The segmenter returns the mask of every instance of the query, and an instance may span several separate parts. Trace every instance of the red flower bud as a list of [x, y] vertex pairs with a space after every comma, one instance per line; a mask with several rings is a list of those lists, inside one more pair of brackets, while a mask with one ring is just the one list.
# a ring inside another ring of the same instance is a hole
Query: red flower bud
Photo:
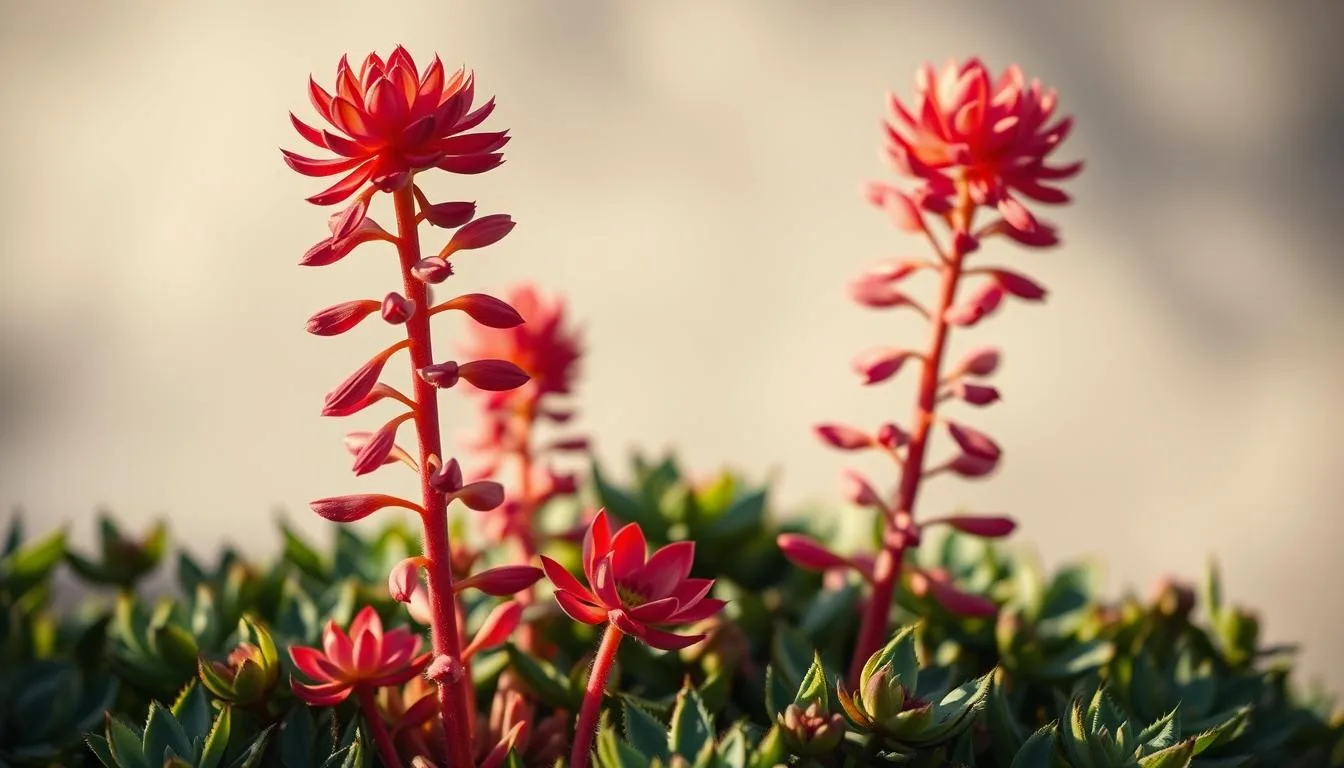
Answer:
[[943, 317], [949, 324], [967, 327], [974, 325], [994, 311], [1002, 301], [1005, 291], [997, 282], [990, 281], [978, 288], [965, 303], [949, 308]]
[[510, 216], [505, 214], [493, 214], [478, 218], [466, 224], [456, 231], [440, 255], [446, 256], [459, 251], [482, 248], [496, 243], [508, 234], [515, 225]]
[[913, 571], [910, 576], [912, 592], [920, 596], [930, 594], [944, 608], [950, 612], [961, 616], [982, 618], [995, 616], [998, 607], [993, 601], [981, 596], [968, 594], [958, 589], [947, 581], [945, 576], [918, 571]]
[[960, 381], [956, 381], [949, 390], [952, 395], [971, 405], [980, 406], [991, 404], [1000, 399], [1000, 394], [994, 386], [972, 384]]
[[485, 359], [461, 364], [458, 369], [459, 376], [479, 389], [490, 391], [506, 391], [515, 389], [530, 381], [530, 376], [514, 363], [504, 360]]
[[948, 377], [955, 377], [963, 375], [980, 376], [988, 376], [995, 372], [1000, 363], [1001, 358], [1000, 353], [997, 349], [990, 347], [984, 347], [971, 350], [955, 365]]
[[370, 360], [350, 375], [347, 379], [326, 395], [322, 415], [334, 415], [340, 411], [351, 408], [369, 395], [377, 384], [386, 361], [391, 354], [406, 345], [403, 343], [389, 348]]
[[412, 275], [422, 282], [429, 284], [437, 284], [442, 282], [452, 275], [454, 271], [452, 266], [443, 258], [436, 256], [422, 259], [415, 264], [411, 270]]
[[515, 594], [533, 585], [543, 577], [544, 573], [540, 568], [526, 565], [504, 565], [485, 570], [457, 583], [454, 587], [461, 589], [473, 588], [491, 596], [501, 597]]
[[395, 292], [391, 292], [384, 299], [381, 306], [381, 314], [383, 319], [390, 324], [397, 325], [405, 323], [415, 312], [416, 304], [413, 300], [406, 298]]
[[328, 221], [333, 240], [341, 240], [354, 234], [364, 221], [366, 217], [368, 208], [368, 201], [366, 197], [360, 196], [347, 208], [332, 215]]
[[885, 508], [884, 504], [874, 488], [863, 476], [852, 470], [845, 470], [842, 474], [842, 493], [850, 502], [860, 506], [875, 506]]
[[393, 600], [402, 603], [409, 603], [415, 587], [419, 580], [419, 569], [425, 560], [420, 557], [411, 557], [403, 560], [396, 565], [389, 574], [388, 585], [389, 593]]
[[863, 431], [853, 427], [837, 424], [821, 424], [814, 428], [818, 436], [830, 446], [838, 449], [850, 451], [866, 448], [873, 444], [873, 439]]
[[451, 458], [445, 464], [434, 471], [430, 477], [431, 486], [437, 491], [447, 494], [455, 493], [463, 488], [463, 475], [460, 464], [456, 458]]
[[925, 231], [922, 213], [911, 198], [893, 187], [879, 183], [869, 185], [867, 197], [871, 203], [887, 212], [891, 217], [894, 224], [901, 230], [912, 233], [917, 233]]
[[396, 429], [413, 414], [408, 413], [389, 421], [373, 434], [369, 438], [356, 454], [352, 468], [355, 475], [360, 476], [371, 472], [388, 462], [395, 447]]
[[958, 230], [953, 234], [952, 247], [953, 251], [965, 255], [971, 254], [979, 249], [980, 244], [978, 239], [965, 231]]
[[323, 518], [336, 522], [351, 522], [360, 520], [381, 509], [389, 507], [398, 507], [413, 510], [423, 515], [423, 510], [419, 505], [407, 500], [383, 494], [360, 494], [318, 499], [310, 503], [310, 508]]
[[470, 509], [482, 512], [493, 510], [502, 504], [504, 500], [504, 489], [500, 483], [493, 481], [478, 481], [464, 485], [457, 491], [450, 494], [453, 499], [460, 500]]
[[424, 381], [437, 388], [445, 389], [450, 388], [458, 382], [460, 375], [460, 369], [457, 363], [452, 360], [427, 366], [418, 370], [418, 374]]
[[394, 397], [398, 399], [402, 397], [394, 389], [383, 383], [377, 383], [369, 393], [362, 398], [338, 408], [327, 408], [322, 411], [322, 416], [335, 417], [344, 417], [360, 411], [372, 404], [389, 397]]
[[777, 536], [777, 543], [786, 558], [802, 568], [815, 571], [821, 571], [832, 568], [847, 568], [853, 566], [847, 559], [833, 552], [815, 540], [799, 534], [785, 533]]
[[995, 469], [998, 459], [970, 454], [962, 454], [947, 464], [947, 468], [954, 473], [967, 478], [978, 478], [989, 474]]
[[890, 308], [905, 305], [915, 304], [906, 294], [899, 290], [892, 283], [878, 280], [865, 276], [855, 281], [850, 284], [850, 296], [858, 304], [872, 308]]
[[893, 423], [886, 423], [880, 427], [876, 436], [877, 442], [891, 450], [894, 450], [908, 444], [910, 440], [910, 435], [903, 430], [897, 425]]
[[981, 238], [996, 235], [1005, 236], [1027, 247], [1046, 248], [1058, 245], [1060, 241], [1058, 237], [1056, 228], [1038, 220], [1035, 232], [1025, 232], [1014, 227], [1003, 219], [997, 219], [979, 231]]
[[575, 437], [564, 439], [556, 440], [550, 443], [546, 446], [546, 450], [560, 452], [577, 452], [589, 450], [589, 439], [582, 437]]
[[887, 347], [867, 351], [854, 360], [853, 366], [856, 372], [864, 379], [863, 384], [868, 385], [882, 382], [894, 376], [914, 353], [908, 350]]
[[946, 524], [964, 533], [975, 536], [987, 538], [999, 538], [1007, 536], [1015, 530], [1016, 524], [1012, 518], [1001, 516], [952, 516], [935, 520], [926, 521], [923, 525]]
[[463, 658], [468, 659], [480, 651], [503, 643], [518, 627], [522, 618], [523, 606], [518, 602], [511, 600], [500, 604], [487, 616], [476, 635], [463, 651]]
[[473, 293], [456, 297], [439, 306], [443, 309], [462, 310], [478, 323], [491, 328], [503, 329], [512, 328], [523, 324], [524, 320], [520, 314], [507, 303], [497, 298], [481, 293]]
[[378, 302], [370, 299], [343, 302], [321, 310], [308, 319], [306, 328], [309, 333], [321, 336], [335, 336], [350, 330], [370, 314], [379, 308]]
[[[348, 432], [344, 438], [344, 443], [347, 450], [353, 457], [358, 457], [376, 433], [367, 431]], [[393, 445], [383, 464], [394, 463], [401, 460], [419, 471], [414, 461], [406, 451], [399, 446]]]
[[992, 460], [997, 460], [1001, 454], [1001, 450], [994, 440], [983, 433], [969, 427], [953, 422], [948, 422], [947, 426], [950, 434], [966, 454], [977, 456]]
[[445, 202], [432, 205], [423, 210], [424, 217], [431, 225], [442, 228], [454, 228], [462, 226], [472, 219], [475, 214], [476, 208], [476, 202]]
[[1016, 229], [1028, 234], [1032, 233], [1037, 228], [1037, 223], [1033, 215], [1019, 202], [1012, 198], [1004, 196], [998, 202], [997, 207], [999, 212], [1010, 225]]
[[925, 262], [918, 260], [905, 260], [897, 261], [893, 260], [878, 265], [865, 272], [860, 279], [865, 279], [886, 282], [893, 282], [902, 280], [917, 270], [930, 266]]
[[996, 283], [1007, 292], [1019, 298], [1030, 301], [1038, 301], [1044, 299], [1047, 290], [1041, 285], [1021, 274], [1007, 270], [996, 269], [990, 271]]

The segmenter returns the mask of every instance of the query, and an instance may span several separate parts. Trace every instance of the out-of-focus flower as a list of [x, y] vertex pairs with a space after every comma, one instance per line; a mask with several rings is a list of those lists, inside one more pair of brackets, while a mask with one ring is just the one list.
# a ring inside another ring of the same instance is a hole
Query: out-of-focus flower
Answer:
[[716, 614], [726, 603], [707, 596], [715, 580], [688, 577], [693, 564], [695, 544], [684, 540], [666, 545], [649, 556], [645, 536], [638, 524], [629, 523], [612, 535], [605, 510], [600, 510], [589, 528], [583, 544], [583, 567], [590, 589], [582, 584], [557, 562], [545, 556], [541, 558], [546, 575], [556, 588], [556, 598], [562, 609], [575, 620], [592, 625], [600, 625], [609, 622], [622, 632], [633, 636], [654, 648], [674, 651], [704, 640], [704, 634], [680, 635], [658, 629], [653, 625], [670, 625], [696, 622]]
[[496, 359], [510, 361], [530, 375], [531, 381], [516, 391], [516, 396], [536, 399], [548, 394], [569, 394], [577, 371], [577, 363], [581, 353], [578, 333], [568, 326], [564, 301], [557, 299], [547, 302], [533, 285], [524, 284], [515, 288], [505, 300], [526, 322], [509, 328], [471, 327], [469, 339], [463, 350], [463, 357], [474, 359]]
[[1055, 204], [1069, 202], [1068, 194], [1049, 183], [1070, 178], [1081, 170], [1082, 162], [1059, 166], [1047, 165], [1047, 159], [1067, 136], [1073, 124], [1072, 117], [1055, 118], [1058, 97], [1053, 89], [1044, 89], [1038, 80], [1028, 82], [1015, 64], [995, 79], [982, 62], [973, 58], [962, 63], [950, 62], [939, 72], [926, 63], [917, 76], [915, 101], [909, 108], [893, 95], [889, 98], [892, 118], [887, 127], [887, 151], [898, 171], [924, 181], [923, 208], [936, 211], [947, 206], [958, 176], [965, 177], [971, 197], [978, 204], [996, 207], [1008, 223], [1017, 230], [1031, 233], [1036, 227], [1035, 217], [1017, 200], [1015, 193], [1039, 202]]
[[244, 638], [227, 657], [224, 662], [208, 661], [203, 657], [199, 660], [198, 669], [203, 684], [217, 697], [240, 706], [248, 706], [264, 700], [279, 678], [280, 661], [276, 646], [265, 627], [246, 617], [240, 620], [240, 633]]
[[[291, 115], [291, 120], [301, 136], [320, 149], [334, 153], [336, 157], [313, 159], [282, 149], [286, 162], [299, 173], [316, 177], [345, 174], [336, 184], [307, 199], [317, 205], [332, 205], [347, 199], [367, 183], [389, 192], [404, 186], [415, 172], [433, 167], [456, 173], [479, 173], [501, 164], [503, 156], [498, 152], [508, 140], [507, 132], [465, 133], [481, 124], [495, 108], [493, 99], [473, 111], [474, 76], [461, 68], [449, 76], [437, 56], [422, 73], [409, 53], [399, 45], [385, 60], [373, 52], [366, 57], [357, 76], [344, 56], [338, 65], [334, 95], [310, 79], [310, 98], [320, 117], [336, 130], [318, 129]], [[343, 229], [353, 229], [363, 219], [362, 210], [343, 220]]]
[[296, 694], [311, 706], [328, 706], [344, 701], [356, 687], [374, 688], [402, 685], [422, 672], [429, 661], [431, 654], [418, 654], [422, 640], [420, 636], [400, 627], [385, 632], [380, 618], [372, 606], [366, 606], [356, 616], [350, 625], [348, 634], [332, 621], [328, 622], [323, 634], [323, 650], [302, 646], [291, 646], [290, 656], [299, 671], [316, 682], [310, 684], [294, 679], [290, 681]]

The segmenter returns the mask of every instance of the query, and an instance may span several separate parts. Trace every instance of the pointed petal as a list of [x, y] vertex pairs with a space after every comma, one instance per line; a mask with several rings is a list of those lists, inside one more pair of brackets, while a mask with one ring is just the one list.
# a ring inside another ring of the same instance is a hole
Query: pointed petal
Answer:
[[604, 507], [597, 514], [589, 526], [584, 538], [582, 548], [582, 556], [585, 574], [590, 585], [594, 584], [594, 572], [597, 561], [606, 555], [610, 548], [611, 539], [609, 518]]
[[559, 563], [547, 556], [540, 556], [543, 570], [546, 576], [556, 589], [570, 592], [584, 599], [595, 602], [596, 597]]
[[694, 604], [680, 610], [667, 619], [667, 623], [693, 623], [712, 616], [720, 611], [726, 606], [727, 602], [723, 600], [714, 598], [706, 598]]
[[598, 562], [595, 571], [593, 587], [596, 595], [604, 606], [608, 608], [615, 608], [623, 605], [617, 590], [613, 572], [612, 555], [608, 555]]
[[311, 101], [319, 115], [330, 122], [331, 118], [331, 105], [333, 98], [327, 91], [320, 86], [310, 77], [309, 92]]
[[636, 621], [650, 623], [661, 623], [668, 621], [668, 617], [675, 615], [681, 606], [674, 596], [665, 598], [651, 601], [628, 610], [629, 616]]
[[314, 159], [301, 156], [287, 150], [282, 150], [282, 154], [287, 165], [300, 174], [315, 177], [329, 176], [347, 171], [365, 161], [361, 158], [344, 158]]
[[647, 544], [644, 534], [637, 523], [629, 523], [621, 528], [612, 539], [611, 548], [613, 575], [616, 579], [624, 580], [646, 564], [647, 552]]
[[329, 620], [323, 636], [323, 650], [328, 660], [340, 670], [347, 671], [353, 669], [353, 648], [349, 637], [334, 622]]
[[341, 679], [342, 675], [340, 670], [327, 659], [321, 652], [314, 648], [305, 646], [291, 646], [289, 652], [296, 668], [305, 675], [314, 680], [324, 682]]
[[563, 590], [558, 590], [555, 594], [556, 601], [564, 612], [576, 621], [592, 625], [599, 625], [607, 621], [607, 612], [599, 607], [588, 603], [573, 594]]
[[640, 584], [651, 599], [658, 599], [671, 594], [676, 587], [689, 575], [693, 564], [695, 549], [695, 544], [691, 541], [679, 541], [667, 545], [659, 549], [650, 557], [642, 570], [631, 579]]
[[349, 683], [335, 682], [316, 685], [308, 685], [295, 680], [291, 680], [291, 686], [297, 696], [306, 702], [309, 706], [318, 707], [331, 706], [345, 700], [351, 692]]
[[370, 162], [355, 170], [325, 190], [306, 199], [310, 202], [317, 205], [332, 205], [344, 201], [354, 194], [369, 179], [376, 167], [376, 163]]
[[304, 138], [316, 146], [325, 148], [321, 131], [311, 126], [297, 118], [291, 111], [290, 113], [291, 123], [300, 134]]

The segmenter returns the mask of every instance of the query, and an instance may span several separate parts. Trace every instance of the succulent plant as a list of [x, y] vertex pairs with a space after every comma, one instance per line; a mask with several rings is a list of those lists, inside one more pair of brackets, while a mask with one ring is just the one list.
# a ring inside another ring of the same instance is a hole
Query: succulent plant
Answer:
[[148, 717], [142, 729], [117, 716], [108, 716], [104, 736], [89, 735], [88, 744], [98, 759], [109, 768], [250, 768], [258, 764], [273, 729], [268, 727], [255, 734], [236, 726], [232, 708], [226, 704], [213, 713], [208, 696], [193, 682], [185, 688], [169, 709], [156, 702], [150, 704]]

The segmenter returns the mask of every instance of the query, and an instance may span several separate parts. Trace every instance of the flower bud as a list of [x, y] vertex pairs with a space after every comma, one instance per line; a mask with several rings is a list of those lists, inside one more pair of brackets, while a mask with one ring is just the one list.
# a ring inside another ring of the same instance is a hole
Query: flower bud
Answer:
[[463, 475], [460, 464], [456, 458], [450, 458], [446, 463], [434, 471], [430, 477], [431, 487], [440, 492], [450, 494], [457, 492], [463, 487]]
[[350, 330], [370, 314], [379, 308], [378, 302], [370, 299], [343, 302], [320, 311], [308, 319], [306, 329], [311, 334], [322, 336], [335, 336]]
[[368, 201], [366, 197], [361, 195], [355, 199], [351, 205], [329, 217], [328, 224], [334, 240], [341, 240], [349, 237], [357, 231], [366, 219], [368, 207]]
[[489, 391], [506, 391], [516, 389], [529, 381], [531, 377], [517, 365], [507, 360], [485, 359], [468, 362], [459, 366], [458, 375], [479, 389]]
[[[363, 450], [377, 433], [365, 431], [348, 432], [344, 438], [345, 447], [352, 457], [358, 457]], [[394, 444], [383, 462], [384, 465], [400, 461], [416, 469], [416, 463], [404, 449]]]
[[993, 374], [997, 369], [1001, 360], [1000, 352], [996, 349], [991, 347], [982, 347], [971, 350], [958, 362], [948, 374], [949, 379], [964, 375], [981, 377]]
[[864, 385], [870, 385], [884, 381], [895, 375], [907, 360], [916, 354], [908, 350], [887, 347], [867, 351], [854, 360], [853, 368], [863, 379]]
[[966, 302], [948, 309], [944, 316], [945, 321], [954, 326], [971, 327], [994, 311], [1002, 301], [1005, 291], [999, 284], [990, 280], [977, 289]]
[[952, 243], [952, 250], [963, 255], [968, 255], [978, 250], [980, 245], [979, 240], [971, 234], [961, 230], [956, 230], [953, 236]]
[[823, 711], [819, 702], [813, 701], [804, 710], [796, 704], [790, 704], [783, 714], [777, 715], [777, 721], [780, 727], [780, 735], [786, 746], [794, 753], [801, 756], [818, 756], [832, 752], [838, 747], [845, 734], [845, 726], [843, 718], [839, 713], [828, 714]]
[[861, 686], [859, 692], [859, 700], [865, 713], [880, 725], [893, 724], [904, 708], [910, 693], [901, 682], [889, 664], [877, 669], [865, 679], [861, 680]]
[[814, 429], [817, 435], [826, 443], [836, 449], [849, 451], [858, 450], [869, 447], [873, 444], [873, 439], [861, 430], [849, 426], [837, 424], [819, 424]]
[[997, 460], [1002, 452], [996, 442], [986, 435], [972, 428], [953, 422], [948, 421], [947, 426], [949, 433], [966, 454], [982, 457], [991, 460]]
[[483, 248], [499, 241], [511, 231], [515, 225], [510, 216], [505, 214], [493, 214], [478, 218], [464, 225], [456, 231], [444, 249], [441, 255], [445, 257], [459, 251]]
[[249, 706], [265, 700], [278, 680], [280, 672], [279, 656], [274, 642], [265, 627], [246, 617], [239, 621], [239, 634], [242, 640], [223, 662], [206, 660], [203, 656], [198, 659], [198, 673], [204, 686], [218, 698], [235, 705]]
[[492, 328], [502, 329], [513, 328], [524, 323], [522, 316], [509, 304], [497, 298], [481, 293], [473, 293], [459, 296], [446, 302], [442, 305], [445, 309], [460, 310], [482, 325]]
[[458, 381], [460, 377], [460, 369], [457, 363], [453, 361], [444, 362], [430, 365], [418, 370], [418, 374], [424, 381], [437, 388], [444, 389], [453, 387]]
[[483, 622], [476, 635], [463, 651], [463, 659], [469, 659], [477, 652], [503, 643], [517, 628], [521, 621], [523, 610], [522, 604], [512, 599], [495, 607]]
[[463, 225], [470, 221], [475, 214], [476, 208], [476, 202], [445, 202], [429, 206], [422, 211], [425, 220], [433, 226], [443, 228], [455, 228]]
[[924, 522], [923, 525], [946, 524], [964, 533], [975, 536], [987, 538], [998, 538], [1007, 536], [1015, 530], [1016, 524], [1013, 519], [1005, 516], [952, 516]]
[[310, 508], [321, 517], [336, 522], [353, 522], [364, 518], [381, 509], [389, 507], [398, 507], [423, 512], [417, 504], [403, 499], [384, 494], [357, 494], [344, 496], [323, 498], [310, 502]]
[[842, 493], [850, 502], [859, 506], [874, 506], [886, 508], [876, 491], [866, 479], [853, 470], [845, 470], [842, 474]]
[[947, 464], [947, 469], [958, 475], [968, 478], [977, 478], [990, 474], [995, 468], [997, 464], [997, 458], [993, 459], [982, 456], [967, 454], [961, 454]]
[[862, 275], [861, 280], [869, 280], [881, 282], [894, 282], [903, 280], [915, 271], [929, 266], [927, 262], [916, 260], [891, 260], [871, 268]]
[[922, 213], [911, 198], [895, 188], [885, 184], [874, 183], [869, 185], [867, 196], [870, 203], [886, 211], [896, 226], [903, 231], [911, 233], [919, 233], [925, 231]]
[[915, 570], [910, 573], [911, 591], [918, 596], [931, 595], [935, 601], [948, 611], [959, 616], [983, 618], [994, 616], [998, 609], [997, 604], [985, 597], [966, 593], [958, 589], [949, 582], [945, 574]]
[[545, 450], [559, 452], [580, 452], [589, 450], [589, 440], [584, 437], [573, 437], [553, 441], [545, 446]]
[[1005, 236], [1027, 247], [1046, 248], [1057, 246], [1060, 242], [1056, 228], [1038, 220], [1035, 230], [1031, 232], [1025, 232], [1016, 228], [1003, 219], [997, 219], [979, 231], [981, 238], [996, 235]]
[[411, 557], [401, 561], [390, 571], [388, 579], [388, 591], [393, 600], [402, 603], [409, 603], [415, 586], [419, 581], [419, 570], [425, 559], [419, 557]]
[[885, 423], [879, 427], [876, 437], [877, 442], [890, 450], [895, 450], [909, 443], [910, 439], [910, 435], [894, 423]]
[[530, 587], [543, 577], [543, 571], [539, 568], [526, 565], [503, 565], [484, 570], [456, 584], [457, 590], [473, 588], [491, 596], [502, 597], [510, 596]]
[[833, 568], [848, 568], [852, 565], [847, 559], [831, 551], [814, 539], [800, 534], [784, 533], [777, 536], [777, 543], [781, 551], [788, 560], [805, 569], [815, 571], [821, 571]]
[[971, 405], [982, 406], [992, 404], [1000, 399], [1000, 394], [994, 386], [971, 384], [957, 380], [948, 390], [951, 395]]
[[1033, 215], [1018, 201], [1009, 197], [1005, 196], [1000, 198], [997, 204], [998, 211], [1012, 227], [1024, 233], [1031, 234], [1037, 228], [1037, 223]]
[[400, 417], [388, 422], [371, 435], [356, 455], [351, 469], [357, 477], [369, 473], [388, 462], [395, 447], [395, 441], [397, 430], [405, 418]]
[[910, 298], [891, 283], [867, 277], [863, 277], [851, 283], [850, 288], [850, 296], [857, 303], [864, 306], [881, 309], [913, 304]]
[[477, 481], [465, 485], [450, 495], [453, 499], [460, 500], [470, 509], [483, 512], [493, 510], [502, 504], [504, 500], [504, 489], [500, 483], [493, 481]]
[[392, 347], [370, 360], [354, 372], [344, 381], [326, 395], [322, 415], [327, 416], [351, 408], [371, 394], [377, 383], [387, 359], [397, 347]]
[[381, 306], [381, 314], [383, 319], [390, 324], [397, 325], [405, 323], [415, 312], [416, 304], [413, 300], [406, 298], [395, 292], [390, 292], [384, 299]]
[[1027, 301], [1038, 301], [1043, 300], [1047, 292], [1044, 287], [1022, 274], [1002, 269], [997, 269], [989, 271], [995, 282], [1008, 293]]
[[442, 282], [454, 273], [452, 265], [442, 258], [437, 256], [422, 259], [412, 266], [411, 273], [417, 279], [427, 284], [437, 284]]

